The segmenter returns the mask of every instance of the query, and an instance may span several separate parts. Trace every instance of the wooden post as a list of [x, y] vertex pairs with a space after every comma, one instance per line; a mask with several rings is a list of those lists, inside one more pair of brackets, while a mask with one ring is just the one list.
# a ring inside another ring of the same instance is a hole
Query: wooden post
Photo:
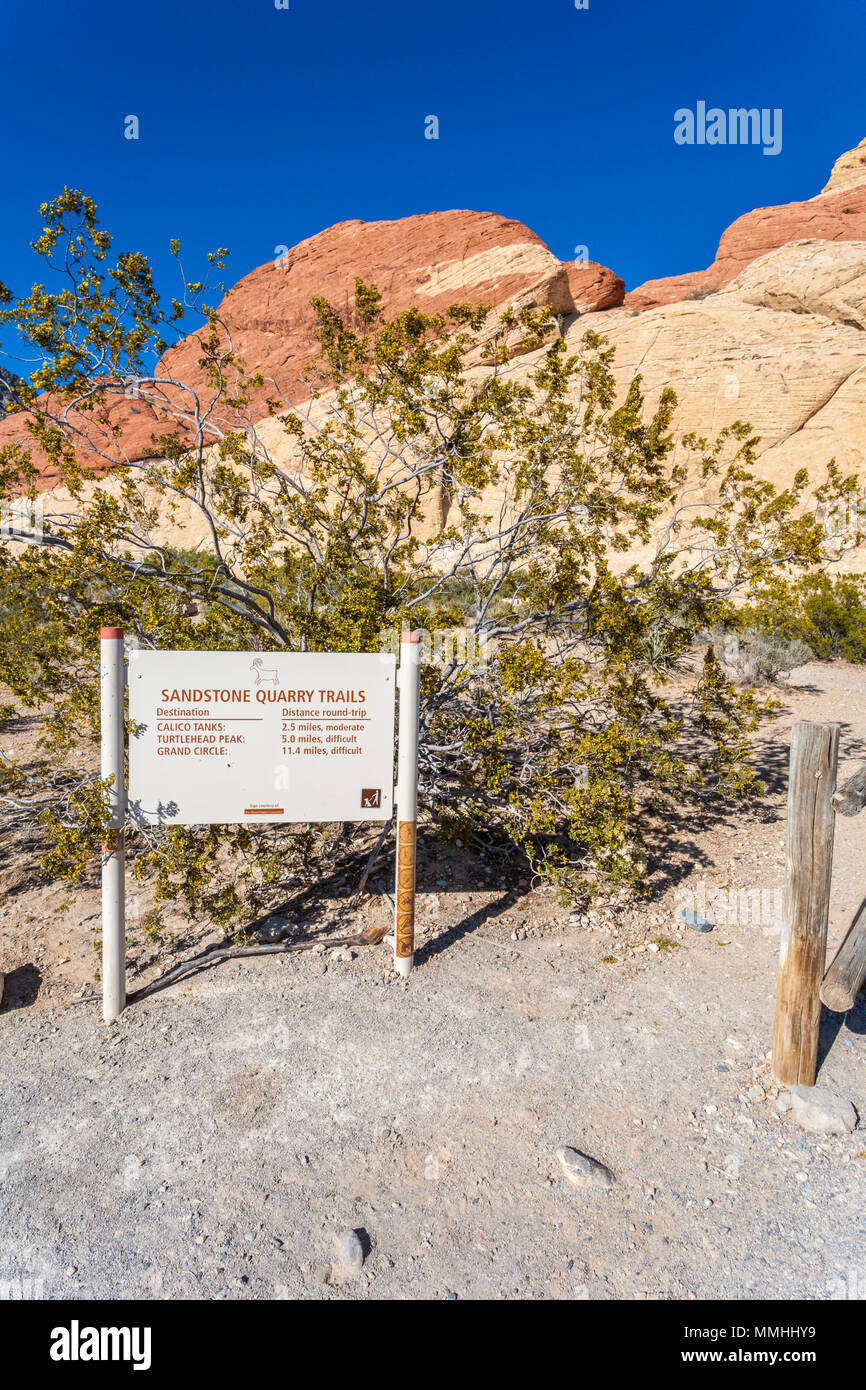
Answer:
[[820, 991], [821, 1000], [829, 1008], [838, 1012], [845, 1012], [853, 1007], [857, 995], [866, 977], [866, 904], [864, 904], [845, 938], [824, 978]]
[[772, 1054], [774, 1077], [784, 1086], [815, 1084], [821, 1000], [819, 993], [825, 962], [835, 816], [833, 805], [838, 759], [839, 725], [800, 721], [792, 727], [787, 808], [787, 872]]
[[[821, 1001], [833, 1011], [844, 1012], [853, 1007], [857, 995], [866, 977], [866, 904], [864, 904], [845, 938], [824, 978], [820, 992]], [[834, 796], [833, 803], [837, 812], [847, 816], [855, 816], [866, 806], [866, 764], [864, 764]]]
[[838, 813], [848, 816], [857, 815], [866, 805], [866, 764], [834, 795], [834, 807]]

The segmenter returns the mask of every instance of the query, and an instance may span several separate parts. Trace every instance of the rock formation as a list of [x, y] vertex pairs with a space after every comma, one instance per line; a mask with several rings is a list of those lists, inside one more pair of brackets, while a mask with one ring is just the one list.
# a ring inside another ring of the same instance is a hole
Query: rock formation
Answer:
[[[252, 370], [260, 371], [268, 384], [252, 398], [251, 418], [266, 416], [268, 396], [296, 404], [309, 394], [301, 375], [316, 353], [315, 315], [310, 303], [314, 296], [325, 297], [344, 313], [350, 314], [356, 277], [378, 285], [386, 314], [393, 315], [415, 305], [432, 314], [457, 302], [496, 308], [551, 305], [558, 316], [600, 310], [622, 302], [625, 287], [620, 277], [592, 262], [560, 263], [537, 235], [520, 223], [491, 213], [447, 210], [388, 222], [345, 221], [312, 237], [245, 276], [225, 296], [218, 311], [230, 330], [234, 347]], [[108, 427], [98, 433], [97, 452], [80, 450], [79, 460], [99, 472], [112, 459], [139, 459], [151, 445], [151, 435], [165, 431], [145, 399], [113, 399]], [[167, 352], [157, 371], [208, 395], [199, 364], [201, 353], [196, 332]], [[24, 436], [21, 418], [0, 423], [0, 444]], [[43, 459], [43, 486], [54, 486], [57, 477]], [[97, 434], [92, 420], [86, 422], [91, 439]], [[120, 425], [118, 441], [110, 431]]]
[[[243, 278], [226, 296], [221, 307], [239, 353], [273, 382], [254, 400], [250, 415], [262, 418], [268, 394], [297, 403], [307, 394], [301, 375], [315, 352], [311, 297], [321, 295], [348, 310], [357, 276], [379, 285], [389, 315], [416, 304], [435, 313], [456, 301], [471, 304], [553, 306], [569, 343], [577, 346], [587, 327], [600, 332], [616, 347], [614, 370], [622, 391], [639, 371], [651, 402], [668, 383], [679, 395], [676, 431], [709, 435], [735, 420], [748, 420], [760, 437], [760, 467], [771, 480], [784, 485], [805, 464], [817, 484], [831, 456], [847, 472], [866, 471], [866, 140], [838, 160], [824, 190], [812, 200], [748, 213], [723, 234], [716, 259], [709, 270], [645, 284], [624, 296], [623, 283], [612, 271], [590, 262], [560, 262], [528, 227], [491, 213], [450, 211], [379, 223], [345, 222], [316, 235]], [[105, 433], [106, 452], [140, 458], [158, 424], [151, 407], [133, 398], [116, 402], [111, 422], [121, 425], [120, 441]], [[164, 366], [176, 379], [202, 387], [197, 337], [194, 333], [166, 355]], [[24, 435], [21, 416], [0, 422], [0, 444]], [[275, 421], [263, 421], [261, 432], [277, 457], [284, 440]], [[512, 370], [525, 371], [533, 360], [517, 357]], [[46, 471], [45, 487], [57, 484]]]
[[822, 191], [822, 194], [840, 189], [852, 187], [866, 183], [866, 138], [860, 144], [853, 149], [842, 154], [834, 165], [830, 178]]
[[651, 403], [666, 385], [672, 385], [678, 396], [677, 434], [695, 431], [709, 436], [737, 420], [750, 421], [761, 441], [758, 447], [761, 473], [778, 484], [787, 484], [799, 467], [806, 466], [817, 484], [831, 456], [846, 471], [863, 471], [866, 454], [866, 241], [837, 242], [812, 240], [789, 243], [754, 262], [723, 290], [698, 300], [684, 300], [636, 315], [625, 308], [574, 319], [566, 333], [576, 343], [588, 327], [604, 333], [616, 347], [613, 369], [623, 391], [638, 370]]
[[866, 145], [865, 141], [837, 161], [830, 179], [821, 194], [807, 201], [758, 209], [740, 217], [723, 232], [714, 263], [705, 270], [647, 282], [626, 294], [624, 303], [627, 308], [643, 310], [689, 298], [697, 298], [726, 286], [752, 262], [790, 242], [811, 239], [845, 241], [866, 239]]

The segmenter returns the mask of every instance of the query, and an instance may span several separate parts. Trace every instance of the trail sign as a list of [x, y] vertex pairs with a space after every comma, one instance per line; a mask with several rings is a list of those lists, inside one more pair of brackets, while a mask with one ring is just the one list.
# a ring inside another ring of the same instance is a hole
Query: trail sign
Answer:
[[129, 652], [129, 810], [141, 824], [187, 824], [389, 820], [393, 809], [395, 658], [385, 654], [134, 651]]
[[[405, 978], [413, 968], [420, 672], [420, 634], [403, 632], [399, 674], [392, 654], [131, 651], [125, 670], [123, 629], [105, 626], [100, 633], [101, 775], [107, 784], [108, 822], [102, 849], [102, 937], [103, 1019], [114, 1021], [126, 1004], [125, 939], [125, 819], [127, 812], [142, 825], [338, 821], [390, 821], [396, 810], [396, 870], [394, 916], [394, 970]], [[129, 688], [129, 788], [124, 780], [124, 684]], [[393, 787], [395, 690], [400, 689], [397, 790]]]

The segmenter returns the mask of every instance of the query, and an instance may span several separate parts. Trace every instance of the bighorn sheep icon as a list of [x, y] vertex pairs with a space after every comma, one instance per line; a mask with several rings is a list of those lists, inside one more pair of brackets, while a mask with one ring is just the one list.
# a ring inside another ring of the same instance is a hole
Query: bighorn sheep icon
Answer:
[[255, 682], [256, 686], [268, 683], [276, 686], [278, 678], [278, 672], [274, 670], [262, 669], [262, 658], [256, 658], [252, 661], [250, 669], [255, 672]]

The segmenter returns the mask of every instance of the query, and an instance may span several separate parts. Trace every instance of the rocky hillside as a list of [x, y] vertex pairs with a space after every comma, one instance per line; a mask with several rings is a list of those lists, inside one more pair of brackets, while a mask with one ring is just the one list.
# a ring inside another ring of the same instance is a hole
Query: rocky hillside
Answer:
[[[345, 309], [350, 303], [356, 275], [378, 284], [391, 314], [416, 303], [434, 312], [457, 300], [477, 304], [550, 304], [562, 318], [563, 331], [576, 345], [587, 327], [603, 332], [616, 347], [616, 373], [623, 390], [638, 369], [652, 397], [670, 383], [680, 399], [677, 430], [708, 434], [737, 419], [750, 421], [761, 438], [761, 461], [768, 477], [784, 484], [805, 463], [817, 481], [831, 456], [848, 470], [862, 469], [866, 424], [866, 140], [838, 160], [823, 191], [808, 201], [754, 211], [734, 222], [722, 236], [715, 262], [707, 270], [645, 284], [625, 295], [623, 281], [606, 267], [588, 262], [561, 263], [528, 227], [488, 212], [448, 211], [377, 223], [346, 222], [326, 230], [243, 278], [225, 297], [221, 311], [244, 358], [275, 383], [283, 400], [298, 401], [306, 394], [300, 375], [314, 345], [310, 298], [319, 293]], [[158, 422], [145, 401], [119, 400], [112, 421], [121, 426], [119, 441], [106, 433], [103, 460], [141, 457]], [[198, 343], [194, 334], [166, 355], [163, 367], [174, 379], [201, 386]], [[21, 418], [0, 422], [0, 443], [22, 434]], [[276, 394], [270, 384], [254, 404], [253, 416], [266, 414], [265, 398]], [[278, 452], [279, 431], [264, 430]], [[45, 487], [57, 484], [46, 469]]]
[[[590, 262], [560, 262], [535, 233], [522, 224], [491, 213], [447, 210], [389, 222], [345, 221], [299, 244], [285, 255], [249, 273], [228, 292], [219, 308], [237, 352], [266, 378], [267, 385], [253, 398], [252, 416], [266, 417], [268, 397], [296, 403], [309, 394], [300, 376], [313, 357], [317, 342], [310, 299], [323, 295], [342, 310], [350, 308], [357, 276], [380, 287], [386, 312], [393, 315], [415, 304], [434, 314], [457, 302], [496, 307], [550, 304], [561, 316], [600, 311], [623, 302], [624, 282], [610, 270]], [[141, 459], [154, 434], [167, 429], [145, 398], [160, 395], [172, 400], [171, 386], [158, 391], [151, 385], [139, 400], [119, 398], [109, 407], [110, 425], [98, 436], [91, 417], [82, 423], [97, 452], [78, 451], [81, 461], [98, 470], [111, 460]], [[201, 352], [195, 332], [166, 354], [156, 374], [197, 388], [206, 399], [208, 393], [199, 364]], [[20, 418], [0, 423], [0, 444], [25, 436]], [[46, 464], [43, 471], [43, 486], [54, 487], [57, 477]], [[119, 425], [119, 438], [111, 433]]]
[[863, 471], [866, 416], [866, 228], [863, 240], [833, 242], [815, 239], [790, 242], [754, 261], [723, 290], [634, 314], [625, 308], [582, 316], [567, 331], [576, 341], [588, 326], [605, 333], [616, 346], [615, 371], [623, 390], [638, 370], [652, 400], [669, 383], [678, 394], [677, 433], [695, 430], [708, 435], [737, 420], [748, 420], [761, 438], [759, 449], [761, 471], [772, 481], [786, 485], [799, 467], [808, 467], [816, 483], [831, 456], [847, 471]]

